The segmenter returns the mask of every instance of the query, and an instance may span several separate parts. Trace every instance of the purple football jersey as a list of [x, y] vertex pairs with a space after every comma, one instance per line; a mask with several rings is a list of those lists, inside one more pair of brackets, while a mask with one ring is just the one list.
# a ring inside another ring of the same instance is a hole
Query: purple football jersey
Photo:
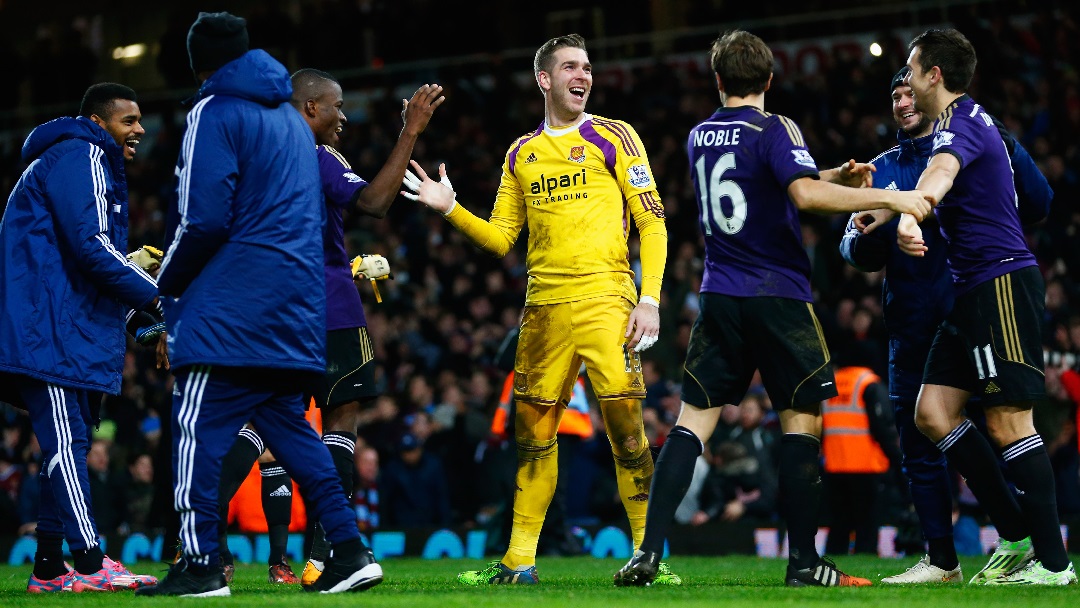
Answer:
[[366, 320], [358, 291], [352, 280], [350, 265], [344, 245], [343, 212], [354, 204], [361, 190], [366, 186], [367, 182], [355, 174], [340, 153], [327, 146], [319, 146], [317, 150], [322, 187], [327, 211], [327, 218], [324, 229], [324, 271], [326, 288], [327, 314], [326, 320], [327, 330], [347, 329], [366, 326]]
[[804, 177], [818, 178], [818, 169], [797, 126], [788, 118], [767, 113], [750, 106], [720, 109], [690, 132], [688, 143], [690, 169], [699, 208], [699, 220], [706, 244], [705, 268], [701, 291], [741, 297], [782, 297], [811, 302], [810, 263], [803, 246], [798, 210], [786, 193], [791, 181]]
[[1018, 204], [1010, 157], [998, 129], [984, 109], [965, 94], [946, 109], [935, 123], [934, 145], [932, 154], [947, 153], [957, 158], [961, 167], [950, 190], [935, 209], [940, 222], [940, 230], [947, 243], [949, 264], [958, 295], [986, 281], [1037, 263], [1025, 240], [1017, 209]]

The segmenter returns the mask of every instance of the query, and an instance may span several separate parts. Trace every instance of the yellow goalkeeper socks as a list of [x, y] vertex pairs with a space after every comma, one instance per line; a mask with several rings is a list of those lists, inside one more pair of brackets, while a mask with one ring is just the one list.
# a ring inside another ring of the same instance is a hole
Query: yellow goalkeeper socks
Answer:
[[643, 448], [637, 456], [625, 459], [615, 456], [616, 474], [619, 493], [628, 517], [634, 548], [639, 548], [644, 536], [649, 493], [654, 467], [647, 439], [645, 439]]
[[517, 490], [514, 501], [514, 514], [509, 546], [502, 563], [512, 569], [535, 564], [537, 544], [546, 513], [554, 494], [558, 475], [558, 446], [555, 438], [548, 440], [527, 440], [518, 438], [518, 468], [516, 478]]
[[645, 435], [641, 412], [641, 401], [637, 399], [601, 399], [600, 404], [606, 431], [612, 446], [619, 494], [628, 517], [634, 548], [639, 548], [644, 536], [646, 515], [654, 467], [648, 440]]

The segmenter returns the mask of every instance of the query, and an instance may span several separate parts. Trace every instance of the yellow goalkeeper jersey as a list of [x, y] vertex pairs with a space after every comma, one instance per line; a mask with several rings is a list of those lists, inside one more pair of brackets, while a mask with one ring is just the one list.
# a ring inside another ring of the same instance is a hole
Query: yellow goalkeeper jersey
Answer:
[[641, 239], [642, 293], [659, 300], [661, 282], [666, 262], [667, 236], [662, 206], [643, 145], [633, 127], [624, 122], [585, 114], [582, 122], [573, 127], [555, 128], [543, 124], [534, 132], [515, 140], [504, 160], [500, 185], [490, 220], [482, 220], [457, 204], [446, 218], [482, 249], [497, 256], [505, 255], [514, 244], [527, 221], [528, 230], [527, 268], [529, 277], [525, 305], [562, 303], [604, 295], [621, 295], [635, 303], [639, 301], [627, 245], [631, 219], [637, 227]]

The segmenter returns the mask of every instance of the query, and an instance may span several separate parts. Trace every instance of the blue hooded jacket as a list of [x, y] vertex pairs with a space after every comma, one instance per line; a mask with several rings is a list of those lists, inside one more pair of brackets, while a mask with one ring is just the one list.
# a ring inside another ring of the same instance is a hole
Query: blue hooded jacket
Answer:
[[163, 299], [171, 364], [176, 367], [207, 364], [235, 367], [293, 369], [325, 373], [325, 296], [322, 230], [325, 215], [313, 133], [289, 102], [292, 90], [287, 69], [262, 50], [253, 50], [220, 68], [201, 86], [189, 115], [176, 170], [177, 186], [170, 210], [166, 238], [169, 244], [158, 280]]
[[125, 317], [128, 310], [146, 308], [158, 294], [153, 279], [127, 258], [128, 203], [123, 151], [109, 133], [86, 117], [55, 119], [32, 130], [22, 149], [22, 159], [28, 166], [13, 189], [0, 222], [0, 370], [71, 388], [119, 394], [126, 345]]
[[[861, 234], [850, 218], [840, 246], [841, 254], [848, 263], [860, 270], [870, 272], [886, 269], [882, 298], [885, 324], [889, 335], [889, 382], [891, 399], [915, 402], [922, 382], [923, 371], [937, 328], [951, 310], [954, 302], [952, 279], [948, 266], [946, 245], [932, 213], [922, 226], [923, 237], [928, 249], [922, 258], [903, 254], [896, 243], [897, 217], [868, 234]], [[913, 190], [929, 161], [933, 143], [933, 135], [911, 139], [902, 130], [898, 134], [898, 145], [873, 159], [876, 171], [873, 177], [875, 187], [899, 190]], [[999, 129], [1010, 154], [1018, 198], [1018, 214], [1023, 224], [1031, 224], [1047, 216], [1054, 193], [1026, 150], [999, 124]]]

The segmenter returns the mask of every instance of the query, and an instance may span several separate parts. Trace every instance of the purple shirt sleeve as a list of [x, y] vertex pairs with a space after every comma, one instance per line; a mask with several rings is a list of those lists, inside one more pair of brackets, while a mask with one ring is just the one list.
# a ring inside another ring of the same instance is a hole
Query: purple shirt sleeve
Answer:
[[959, 162], [962, 168], [966, 167], [976, 159], [982, 152], [982, 138], [978, 137], [972, 130], [976, 127], [974, 121], [964, 120], [955, 120], [949, 119], [939, 122], [939, 129], [935, 132], [932, 152], [932, 156], [942, 152], [952, 154]]
[[774, 116], [778, 124], [773, 124], [762, 133], [765, 140], [763, 148], [766, 153], [765, 161], [772, 171], [776, 180], [786, 188], [793, 180], [806, 176], [818, 177], [818, 171], [816, 162], [808, 150], [800, 130], [792, 121], [782, 116]]
[[323, 192], [327, 200], [337, 207], [342, 209], [350, 208], [361, 190], [368, 185], [366, 181], [353, 172], [351, 168], [341, 155], [335, 150], [326, 146], [319, 146], [318, 155], [323, 186]]

